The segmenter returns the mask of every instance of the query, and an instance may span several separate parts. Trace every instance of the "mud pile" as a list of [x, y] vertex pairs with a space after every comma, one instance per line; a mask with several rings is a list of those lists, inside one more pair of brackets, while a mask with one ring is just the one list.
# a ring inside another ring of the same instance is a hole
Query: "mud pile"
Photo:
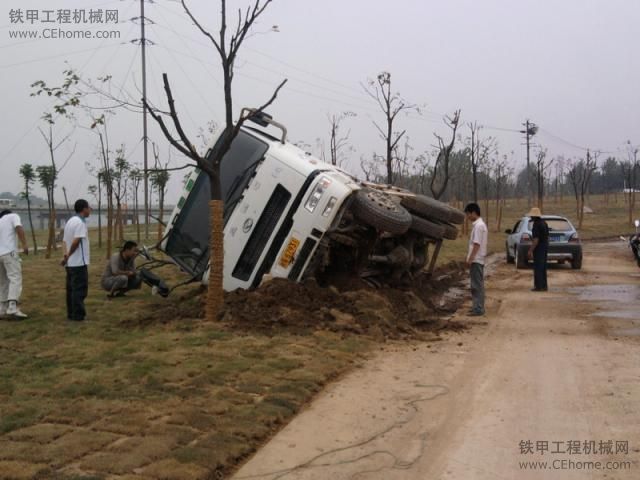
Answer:
[[369, 335], [380, 338], [403, 338], [420, 336], [422, 332], [446, 329], [445, 318], [456, 310], [462, 301], [461, 295], [451, 295], [451, 290], [459, 286], [465, 270], [459, 263], [451, 263], [438, 269], [430, 279], [426, 274], [415, 279], [410, 286], [402, 288], [374, 288], [358, 279], [336, 278], [329, 287], [321, 287], [314, 279], [296, 284], [284, 279], [272, 279], [253, 291], [236, 291], [225, 294], [225, 305], [219, 316], [220, 321], [231, 329], [275, 333], [283, 331], [294, 333], [305, 333], [316, 330], [325, 330]]
[[[419, 337], [423, 333], [455, 328], [459, 323], [447, 323], [447, 317], [458, 309], [463, 300], [460, 284], [465, 275], [464, 265], [452, 262], [437, 269], [431, 278], [425, 274], [416, 277], [410, 285], [400, 288], [383, 287], [376, 289], [360, 279], [347, 276], [330, 278], [329, 286], [321, 286], [314, 280], [296, 283], [283, 279], [274, 279], [266, 282], [258, 289], [251, 291], [239, 290], [225, 294], [224, 306], [217, 319], [229, 330], [273, 334], [284, 332], [299, 334], [306, 334], [321, 330], [369, 335], [379, 339], [393, 339]], [[121, 322], [126, 326], [136, 327], [183, 322], [192, 323], [204, 317], [204, 303], [206, 299], [206, 288], [195, 288], [181, 294], [175, 294], [137, 318]]]

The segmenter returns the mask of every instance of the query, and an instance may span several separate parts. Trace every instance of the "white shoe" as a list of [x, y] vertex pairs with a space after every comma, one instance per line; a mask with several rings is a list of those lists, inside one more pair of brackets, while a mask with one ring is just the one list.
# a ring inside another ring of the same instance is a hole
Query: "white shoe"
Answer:
[[21, 311], [17, 306], [16, 301], [11, 301], [13, 302], [9, 302], [9, 305], [6, 312], [6, 315], [12, 317], [21, 319], [28, 318], [28, 316], [22, 312]]

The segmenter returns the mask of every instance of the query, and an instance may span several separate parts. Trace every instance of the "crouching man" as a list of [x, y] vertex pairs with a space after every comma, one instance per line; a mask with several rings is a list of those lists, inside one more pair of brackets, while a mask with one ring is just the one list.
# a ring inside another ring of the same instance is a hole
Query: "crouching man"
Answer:
[[140, 274], [136, 270], [135, 263], [135, 259], [139, 252], [137, 244], [132, 241], [126, 241], [122, 247], [119, 253], [112, 255], [106, 265], [102, 278], [101, 285], [108, 293], [109, 298], [119, 296], [123, 296], [127, 291], [140, 288], [142, 281]]

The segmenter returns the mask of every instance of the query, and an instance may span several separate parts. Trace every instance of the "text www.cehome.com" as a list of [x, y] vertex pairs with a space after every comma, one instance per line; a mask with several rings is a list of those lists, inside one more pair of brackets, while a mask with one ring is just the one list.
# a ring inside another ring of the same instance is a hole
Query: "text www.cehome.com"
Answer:
[[552, 461], [519, 461], [519, 468], [522, 470], [631, 470], [631, 461], [578, 461], [567, 459], [556, 459]]

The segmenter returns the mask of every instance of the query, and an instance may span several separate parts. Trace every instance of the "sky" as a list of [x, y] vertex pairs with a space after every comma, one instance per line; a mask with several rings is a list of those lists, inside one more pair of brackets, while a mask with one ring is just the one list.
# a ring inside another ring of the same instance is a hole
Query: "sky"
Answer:
[[[353, 149], [346, 167], [357, 174], [360, 157], [383, 151], [384, 146], [371, 122], [384, 120], [375, 103], [364, 94], [362, 85], [382, 71], [391, 72], [393, 89], [409, 102], [422, 106], [421, 112], [399, 117], [396, 129], [406, 131], [415, 155], [434, 149], [434, 133], [447, 133], [441, 117], [461, 108], [463, 121], [483, 125], [482, 135], [496, 137], [501, 155], [508, 155], [514, 169], [524, 166], [522, 124], [527, 118], [541, 127], [533, 148], [546, 147], [550, 156], [583, 157], [586, 148], [619, 154], [625, 142], [640, 143], [640, 57], [638, 47], [640, 4], [637, 0], [367, 0], [273, 0], [240, 51], [234, 83], [235, 108], [261, 105], [284, 78], [289, 80], [268, 112], [288, 127], [290, 140], [307, 144], [314, 153], [329, 134], [328, 115], [349, 111], [356, 114], [343, 123]], [[89, 80], [111, 74], [114, 91], [141, 97], [141, 49], [135, 42], [140, 36], [138, 0], [5, 0], [0, 29], [0, 76], [4, 113], [0, 118], [0, 191], [20, 192], [20, 164], [48, 165], [48, 149], [38, 129], [47, 127], [40, 117], [54, 105], [50, 98], [30, 96], [33, 81], [42, 80], [53, 86], [61, 83], [63, 70], [71, 66]], [[221, 122], [224, 116], [219, 61], [213, 46], [187, 18], [178, 0], [157, 0], [145, 3], [148, 39], [152, 42], [147, 49], [148, 96], [153, 105], [166, 106], [161, 84], [162, 72], [169, 75], [183, 125], [196, 145], [198, 132], [210, 121]], [[60, 175], [58, 187], [65, 187], [70, 198], [88, 197], [87, 187], [96, 182], [86, 165], [97, 165], [97, 136], [87, 128], [88, 118], [79, 111], [75, 123], [61, 118], [52, 129], [56, 138], [71, 137], [56, 152], [61, 161], [72, 155]], [[110, 142], [113, 150], [124, 143], [129, 161], [142, 166], [142, 115], [118, 109], [110, 120]], [[72, 24], [40, 23], [48, 10], [117, 10], [119, 23]], [[18, 32], [37, 31], [40, 36], [45, 28], [118, 32], [119, 39], [15, 38]], [[203, 25], [215, 33], [219, 27], [219, 0], [186, 0]], [[153, 120], [149, 118], [149, 138], [157, 143], [161, 161], [173, 167], [184, 165], [185, 159], [171, 149]], [[38, 11], [38, 21], [16, 24], [10, 10]], [[180, 191], [182, 171], [172, 175], [167, 201], [174, 203]], [[244, 0], [228, 0], [230, 10], [250, 4]], [[466, 126], [459, 131], [463, 137], [469, 134]]]

